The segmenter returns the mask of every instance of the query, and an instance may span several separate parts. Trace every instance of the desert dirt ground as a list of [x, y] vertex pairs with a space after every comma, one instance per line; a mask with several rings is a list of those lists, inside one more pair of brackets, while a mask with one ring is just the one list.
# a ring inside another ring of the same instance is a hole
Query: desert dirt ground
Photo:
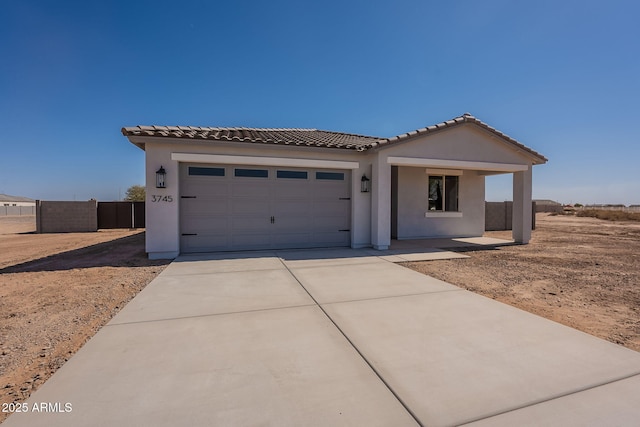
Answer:
[[[471, 258], [428, 262], [403, 263], [408, 267], [474, 292], [519, 308], [640, 352], [640, 222], [614, 222], [582, 217], [542, 214], [537, 214], [537, 226], [529, 245], [507, 246], [491, 250], [465, 252]], [[504, 232], [487, 232], [487, 236], [510, 239], [510, 231]]]
[[[144, 252], [144, 233], [136, 230], [110, 230], [93, 233], [34, 234], [35, 224], [33, 217], [0, 217], [0, 403], [24, 401], [36, 389], [167, 265], [167, 261], [149, 261]], [[529, 245], [500, 247], [496, 249], [466, 252], [471, 258], [440, 261], [403, 263], [410, 268], [635, 350], [640, 351], [640, 222], [612, 222], [595, 219], [537, 214], [537, 228]], [[509, 239], [511, 232], [489, 232], [488, 236]], [[0, 413], [0, 423], [9, 414]]]
[[[0, 404], [23, 401], [46, 380], [131, 299], [165, 268], [168, 261], [149, 261], [144, 251], [144, 232], [139, 230], [110, 230], [88, 233], [35, 234], [35, 217], [0, 217]], [[0, 412], [0, 423], [10, 414]]]

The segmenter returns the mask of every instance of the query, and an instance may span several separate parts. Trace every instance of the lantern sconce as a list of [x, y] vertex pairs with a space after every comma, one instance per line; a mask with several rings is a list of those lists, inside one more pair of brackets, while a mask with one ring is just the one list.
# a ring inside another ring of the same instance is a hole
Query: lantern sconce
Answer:
[[166, 170], [165, 170], [162, 165], [156, 172], [156, 188], [166, 188]]
[[367, 176], [363, 174], [361, 180], [361, 191], [362, 193], [366, 193], [370, 192], [370, 179], [366, 177]]

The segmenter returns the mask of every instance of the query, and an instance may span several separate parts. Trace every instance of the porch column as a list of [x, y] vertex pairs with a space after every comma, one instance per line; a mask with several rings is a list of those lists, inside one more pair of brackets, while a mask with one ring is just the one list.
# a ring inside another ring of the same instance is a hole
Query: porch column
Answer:
[[530, 164], [527, 170], [513, 173], [513, 200], [512, 223], [512, 236], [515, 242], [524, 244], [528, 243], [531, 237], [532, 221], [532, 167]]
[[371, 241], [374, 248], [378, 250], [386, 250], [390, 247], [391, 233], [391, 165], [387, 163], [387, 157], [380, 154], [374, 160], [372, 166], [372, 209], [371, 213], [372, 217], [371, 226]]

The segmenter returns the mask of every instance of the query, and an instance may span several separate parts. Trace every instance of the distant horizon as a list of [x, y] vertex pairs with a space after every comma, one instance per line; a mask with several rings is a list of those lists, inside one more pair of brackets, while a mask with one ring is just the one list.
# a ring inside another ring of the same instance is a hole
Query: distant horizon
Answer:
[[[100, 199], [93, 197], [85, 199], [79, 199], [76, 197], [72, 199], [62, 199], [40, 198], [33, 198], [31, 197], [7, 193], [0, 191], [0, 196], [5, 196], [31, 199], [34, 201], [40, 200], [55, 201], [84, 201], [95, 200], [104, 202], [117, 201], [124, 201], [126, 190], [125, 188], [120, 198], [116, 199]], [[640, 206], [640, 202], [627, 204], [623, 203], [606, 203], [592, 202], [584, 203], [579, 201], [571, 202], [564, 202], [547, 198], [537, 198], [533, 197], [531, 201], [546, 201], [546, 200], [558, 203], [564, 206], [570, 205], [581, 204], [585, 206], [617, 206], [621, 205], [625, 207]], [[493, 199], [485, 198], [485, 202], [499, 202], [512, 201], [512, 199]], [[137, 186], [142, 184], [133, 184]]]

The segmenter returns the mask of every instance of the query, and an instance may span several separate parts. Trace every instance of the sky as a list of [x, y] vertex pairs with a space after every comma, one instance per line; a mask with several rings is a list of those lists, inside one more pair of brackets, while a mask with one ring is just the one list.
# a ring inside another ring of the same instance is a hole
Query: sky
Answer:
[[[640, 204], [640, 30], [640, 1], [599, 1], [428, 0], [218, 1], [105, 1], [3, 0], [0, 8], [0, 193], [46, 200], [119, 200], [130, 186], [144, 183], [144, 152], [127, 141], [120, 131], [123, 126], [148, 125], [220, 126], [311, 128], [376, 136], [389, 137], [444, 121], [467, 112], [548, 157], [548, 164], [534, 167], [533, 197], [568, 203], [607, 203]], [[487, 201], [511, 200], [511, 175], [487, 178]]]

